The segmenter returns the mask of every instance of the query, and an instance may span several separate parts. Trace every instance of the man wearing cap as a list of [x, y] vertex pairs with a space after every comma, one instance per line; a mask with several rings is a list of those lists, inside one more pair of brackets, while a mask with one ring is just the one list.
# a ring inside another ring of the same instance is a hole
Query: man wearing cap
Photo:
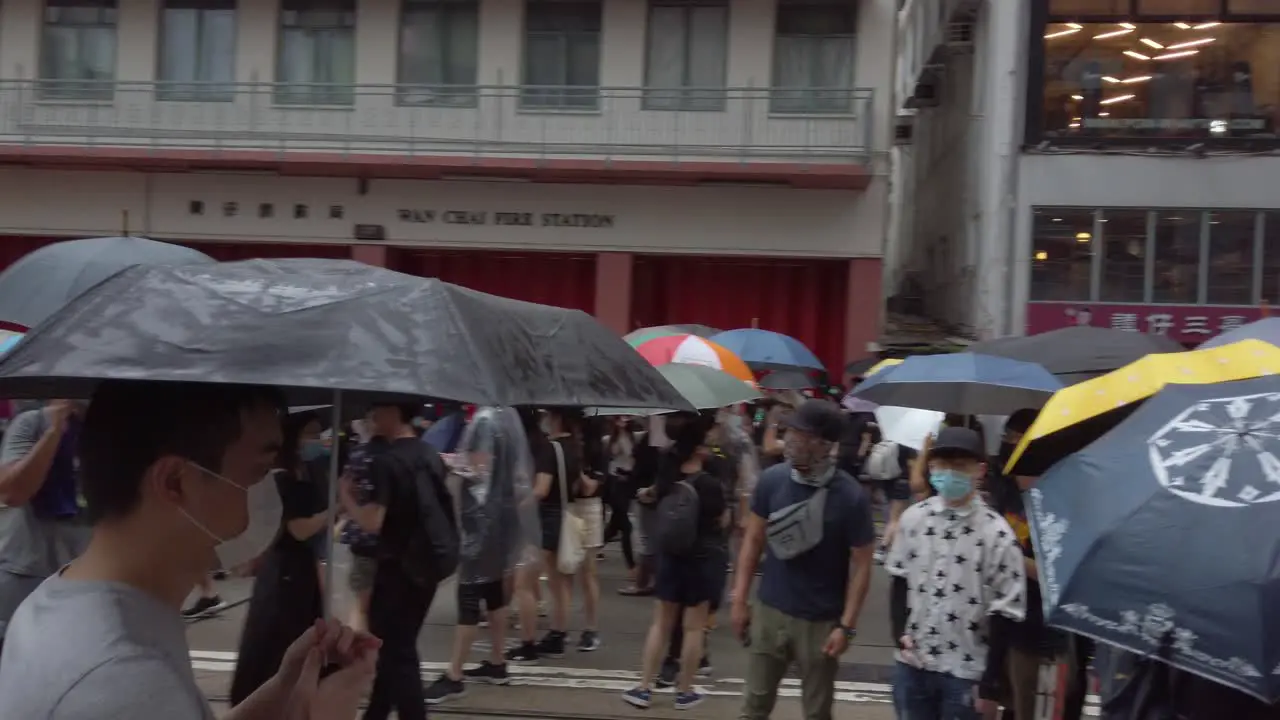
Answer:
[[998, 614], [1020, 623], [1025, 615], [1026, 597], [1023, 553], [1008, 522], [984, 503], [978, 495], [979, 482], [987, 472], [986, 456], [979, 434], [965, 427], [946, 427], [938, 433], [926, 458], [930, 485], [938, 494], [907, 509], [900, 519], [886, 564], [889, 574], [906, 581], [905, 597], [895, 596], [891, 609], [895, 626], [906, 627], [899, 641], [895, 699], [900, 713], [915, 720], [976, 720], [991, 704], [978, 698], [977, 686], [986, 668], [990, 616]]
[[[836, 467], [836, 453], [846, 419], [837, 406], [823, 400], [805, 400], [785, 421], [785, 462], [770, 467], [760, 475], [745, 523], [734, 586], [732, 616], [735, 632], [751, 648], [741, 716], [747, 720], [766, 720], [775, 706], [778, 685], [794, 660], [802, 678], [802, 703], [805, 720], [830, 720], [838, 660], [857, 633], [857, 623], [869, 586], [875, 537], [868, 499], [856, 480]], [[764, 557], [760, 586], [754, 609], [748, 606], [752, 581], [763, 551]]]

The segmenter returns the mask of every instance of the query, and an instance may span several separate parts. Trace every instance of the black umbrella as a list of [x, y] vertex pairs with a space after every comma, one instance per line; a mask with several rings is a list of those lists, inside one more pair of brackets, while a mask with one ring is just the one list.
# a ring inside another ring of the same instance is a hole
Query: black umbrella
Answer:
[[344, 260], [283, 259], [178, 267], [131, 267], [80, 296], [34, 330], [0, 362], [0, 397], [88, 397], [99, 380], [114, 379], [260, 384], [282, 387], [294, 405], [333, 403], [336, 390], [344, 401], [420, 397], [487, 405], [614, 406], [691, 409], [687, 402], [657, 371], [619, 337], [585, 313], [522, 302]]
[[881, 362], [882, 358], [875, 356], [874, 356], [851, 362], [846, 365], [844, 369], [845, 374], [855, 377], [864, 377], [867, 372]]
[[814, 378], [804, 372], [796, 370], [781, 370], [772, 372], [762, 378], [759, 384], [761, 388], [772, 390], [800, 390], [817, 387], [818, 383]]
[[967, 348], [968, 352], [1036, 363], [1044, 367], [1068, 385], [1084, 381], [1127, 365], [1149, 354], [1184, 351], [1183, 346], [1166, 336], [1086, 326], [1074, 326], [1035, 335], [1004, 338], [977, 343]]

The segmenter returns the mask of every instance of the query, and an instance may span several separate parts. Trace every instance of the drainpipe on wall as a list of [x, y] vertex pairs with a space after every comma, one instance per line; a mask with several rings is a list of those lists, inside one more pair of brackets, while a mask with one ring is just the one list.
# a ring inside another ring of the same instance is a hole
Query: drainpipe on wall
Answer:
[[1021, 282], [1018, 276], [1024, 271], [1018, 262], [1021, 246], [1018, 230], [1018, 206], [1021, 146], [1026, 118], [1026, 76], [1022, 73], [1028, 62], [1028, 45], [1027, 38], [1030, 15], [1030, 3], [1016, 0], [1015, 9], [1011, 14], [1015, 58], [1007, 77], [1011, 85], [1009, 111], [1014, 113], [1005, 147], [1005, 186], [1002, 193], [1006, 204], [1004, 221], [1007, 253], [1003, 267], [1006, 291], [1005, 304], [1001, 325], [1002, 335], [1022, 335], [1026, 328], [1014, 328], [1015, 303], [1019, 298], [1017, 290]]
[[[878, 310], [879, 315], [877, 322], [882, 336], [885, 323], [887, 299], [894, 293], [893, 270], [885, 259], [891, 258], [900, 262], [899, 245], [901, 238], [894, 236], [901, 229], [901, 221], [895, 214], [901, 212], [902, 204], [901, 199], [896, 197], [900, 190], [894, 181], [898, 165], [893, 135], [898, 108], [897, 87], [900, 59], [898, 55], [900, 30], [899, 23], [900, 11], [895, 0], [889, 0], [886, 4], [891, 12], [892, 28], [890, 40], [890, 68], [887, 109], [885, 127], [889, 129], [888, 142], [884, 155], [886, 164], [885, 181], [886, 185], [882, 229], [882, 273], [881, 300]], [[890, 257], [889, 246], [891, 242], [895, 243], [894, 253]]]

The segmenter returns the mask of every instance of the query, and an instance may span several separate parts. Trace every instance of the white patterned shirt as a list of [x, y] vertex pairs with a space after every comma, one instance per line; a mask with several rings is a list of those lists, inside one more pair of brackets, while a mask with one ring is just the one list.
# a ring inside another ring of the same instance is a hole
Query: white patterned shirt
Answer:
[[901, 517], [885, 566], [891, 574], [908, 582], [908, 616], [906, 634], [913, 638], [914, 653], [899, 652], [898, 660], [924, 669], [978, 682], [986, 668], [988, 615], [997, 613], [1019, 622], [1024, 619], [1026, 594], [1023, 553], [1008, 523], [978, 498], [965, 508], [950, 508], [936, 496], [909, 507]]

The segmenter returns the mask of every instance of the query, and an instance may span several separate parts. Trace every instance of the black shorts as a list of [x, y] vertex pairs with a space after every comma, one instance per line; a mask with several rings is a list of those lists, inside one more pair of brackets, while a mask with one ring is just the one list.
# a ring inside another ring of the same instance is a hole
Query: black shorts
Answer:
[[694, 607], [703, 603], [718, 604], [723, 594], [727, 571], [726, 555], [721, 551], [711, 549], [684, 556], [676, 556], [659, 552], [657, 559], [657, 571], [654, 583], [654, 595], [657, 599], [685, 607]]
[[505, 583], [501, 580], [482, 583], [459, 583], [457, 587], [458, 607], [458, 625], [465, 626], [473, 626], [478, 625], [481, 617], [480, 612], [480, 605], [483, 600], [486, 612], [492, 612], [507, 606], [508, 600]]
[[890, 501], [910, 501], [912, 497], [909, 478], [902, 477], [886, 482], [886, 495]]
[[554, 553], [558, 552], [563, 515], [560, 513], [544, 513], [540, 514], [541, 536], [540, 546], [542, 550]]

